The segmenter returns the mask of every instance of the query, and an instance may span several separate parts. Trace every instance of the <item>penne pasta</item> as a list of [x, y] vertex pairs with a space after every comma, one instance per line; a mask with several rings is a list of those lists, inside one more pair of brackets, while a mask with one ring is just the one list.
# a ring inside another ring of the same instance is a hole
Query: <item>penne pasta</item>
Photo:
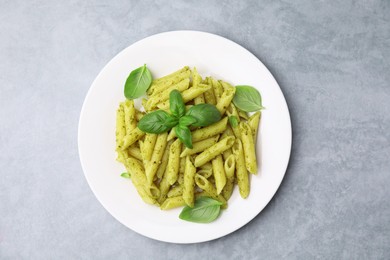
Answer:
[[154, 177], [161, 162], [162, 157], [167, 144], [167, 133], [163, 133], [158, 135], [153, 153], [150, 161], [150, 165], [146, 168], [146, 175], [147, 181], [150, 185], [153, 181]]
[[248, 197], [250, 188], [249, 185], [249, 178], [247, 170], [245, 164], [245, 160], [244, 153], [240, 139], [236, 139], [234, 144], [232, 148], [233, 153], [235, 157], [236, 165], [236, 172], [237, 182], [239, 189], [240, 194], [242, 198], [244, 198]]
[[[211, 89], [207, 90], [204, 94], [205, 102], [206, 103], [214, 105], [216, 104], [216, 100], [213, 89], [209, 88]], [[205, 80], [205, 84], [211, 85], [212, 87], [212, 84], [210, 80], [210, 78], [206, 78]]]
[[179, 207], [185, 206], [186, 204], [182, 196], [178, 196], [174, 197], [168, 197], [161, 206], [162, 211], [163, 210], [166, 210]]
[[177, 185], [175, 186], [169, 190], [168, 194], [167, 195], [168, 198], [172, 197], [181, 196], [182, 196], [183, 192], [183, 186], [181, 185]]
[[146, 134], [137, 127], [134, 129], [123, 138], [121, 148], [123, 150], [127, 149], [130, 146], [140, 139]]
[[[235, 92], [235, 88], [231, 87], [225, 88], [224, 87], [224, 91], [217, 104], [216, 105], [217, 109], [220, 111], [221, 115], [224, 115], [228, 106], [229, 106], [234, 96]], [[224, 82], [222, 82], [222, 85], [224, 85]]]
[[222, 194], [224, 198], [228, 201], [230, 198], [233, 191], [234, 184], [235, 170], [235, 158], [233, 154], [232, 154], [225, 160], [224, 164], [224, 168], [226, 176], [226, 183], [222, 191]]
[[162, 157], [161, 162], [157, 170], [156, 175], [158, 179], [161, 179], [165, 172], [166, 175], [166, 170], [168, 163], [169, 153], [170, 147], [173, 141], [169, 141], [167, 144]]
[[193, 142], [193, 147], [192, 149], [186, 148], [183, 151], [180, 155], [180, 157], [184, 157], [188, 155], [192, 155], [201, 152], [215, 144], [218, 141], [219, 135], [217, 135], [215, 136], [210, 138], [194, 143]]
[[208, 148], [197, 156], [195, 159], [195, 167], [199, 167], [216, 157], [217, 155], [222, 154], [225, 150], [229, 149], [233, 145], [235, 138], [231, 136], [220, 141], [212, 146]]
[[241, 122], [239, 126], [239, 127], [241, 134], [241, 139], [244, 153], [245, 157], [245, 164], [247, 169], [250, 173], [257, 174], [257, 163], [254, 144], [253, 139], [252, 132], [250, 127], [247, 123], [243, 122]]
[[196, 171], [196, 169], [192, 163], [189, 156], [186, 157], [185, 166], [184, 178], [183, 191], [183, 198], [185, 202], [188, 206], [193, 207], [194, 205], [194, 179]]
[[[167, 173], [166, 171], [168, 182], [171, 186], [172, 185], [176, 182], [178, 177], [180, 164], [180, 153], [182, 144], [181, 143], [179, 139], [176, 139], [176, 141], [174, 141], [170, 147], [167, 165]], [[164, 168], [166, 167], [161, 167]]]
[[223, 160], [221, 154], [218, 154], [212, 161], [212, 165], [213, 173], [215, 181], [216, 188], [217, 194], [220, 194], [226, 183], [226, 177]]
[[133, 129], [135, 129], [137, 125], [136, 116], [136, 111], [134, 105], [134, 101], [132, 100], [126, 100], [124, 103], [125, 124], [126, 129], [126, 133], [130, 133]]
[[248, 122], [249, 125], [252, 131], [252, 135], [253, 135], [254, 142], [256, 142], [258, 127], [259, 129], [259, 123], [261, 119], [261, 113], [260, 111], [253, 114], [253, 115], [249, 117]]
[[117, 150], [121, 149], [121, 145], [123, 144], [123, 140], [126, 135], [125, 116], [123, 103], [122, 102], [117, 110], [116, 119], [116, 146]]
[[[186, 103], [192, 100], [198, 96], [202, 94], [206, 91], [210, 89], [210, 85], [200, 84], [199, 85], [190, 87], [182, 92], [182, 96], [184, 103]], [[169, 100], [167, 100], [159, 104], [157, 104], [157, 107], [164, 110], [169, 109]]]
[[195, 182], [197, 186], [203, 190], [204, 194], [209, 196], [221, 202], [226, 206], [227, 202], [226, 201], [221, 194], [219, 196], [216, 189], [212, 184], [211, 182], [201, 175], [197, 174], [195, 176]]

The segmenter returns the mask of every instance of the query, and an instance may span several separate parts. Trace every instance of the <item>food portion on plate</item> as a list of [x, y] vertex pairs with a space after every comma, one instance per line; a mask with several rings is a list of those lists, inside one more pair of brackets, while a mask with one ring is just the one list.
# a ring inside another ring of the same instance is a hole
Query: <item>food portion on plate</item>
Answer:
[[[249, 174], [257, 174], [258, 170], [255, 147], [262, 106], [260, 93], [254, 87], [243, 85], [234, 87], [227, 82], [210, 77], [202, 78], [195, 68], [186, 67], [161, 78], [153, 80], [152, 75], [145, 64], [131, 72], [125, 84], [124, 92], [126, 100], [119, 104], [116, 121], [116, 144], [117, 160], [125, 165], [127, 171], [120, 176], [130, 179], [144, 202], [158, 206], [164, 210], [185, 206], [179, 217], [184, 220], [201, 223], [209, 223], [217, 218], [221, 209], [226, 208], [236, 183], [242, 199], [248, 197], [250, 190], [250, 181]], [[146, 98], [142, 98], [143, 109], [137, 109], [134, 105], [134, 99], [140, 98], [146, 94]], [[247, 112], [255, 112], [249, 116]]]

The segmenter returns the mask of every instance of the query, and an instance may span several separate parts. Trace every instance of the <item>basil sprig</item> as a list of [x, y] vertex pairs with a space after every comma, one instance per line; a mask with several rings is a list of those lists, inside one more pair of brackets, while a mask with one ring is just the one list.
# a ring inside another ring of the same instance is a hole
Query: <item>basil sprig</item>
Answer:
[[261, 96], [258, 90], [251, 86], [245, 85], [239, 85], [241, 86], [236, 86], [236, 91], [233, 100], [234, 105], [240, 109], [241, 110], [247, 112], [252, 112], [257, 111], [263, 109]]
[[144, 65], [132, 71], [128, 77], [126, 81], [124, 90], [124, 94], [127, 99], [135, 99], [140, 97], [145, 94], [145, 93], [150, 86], [152, 81], [152, 77], [151, 73], [147, 67], [146, 68], [146, 64], [144, 64]]
[[208, 197], [201, 197], [196, 200], [193, 208], [192, 208], [188, 206], [184, 207], [182, 211], [179, 216], [180, 219], [192, 222], [201, 223], [209, 223], [213, 221], [219, 216], [220, 210], [222, 203], [218, 201]]
[[207, 126], [217, 122], [221, 119], [221, 114], [215, 106], [208, 104], [200, 104], [193, 106], [186, 112], [186, 108], [180, 92], [177, 90], [172, 90], [170, 94], [170, 114], [162, 110], [158, 110], [150, 113], [141, 118], [138, 124], [138, 128], [144, 132], [157, 134], [165, 132], [174, 127], [177, 136], [186, 147], [192, 149], [192, 136], [189, 128], [190, 126], [201, 127]]

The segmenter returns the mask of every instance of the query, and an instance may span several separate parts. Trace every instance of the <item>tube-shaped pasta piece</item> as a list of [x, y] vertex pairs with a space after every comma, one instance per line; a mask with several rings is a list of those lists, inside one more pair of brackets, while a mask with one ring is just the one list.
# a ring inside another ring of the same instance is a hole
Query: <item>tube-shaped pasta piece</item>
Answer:
[[179, 207], [185, 206], [186, 204], [182, 196], [178, 196], [174, 197], [168, 197], [161, 206], [162, 211], [163, 210], [166, 210]]
[[150, 161], [150, 165], [146, 169], [146, 175], [147, 181], [150, 185], [153, 181], [154, 177], [161, 162], [162, 157], [167, 144], [167, 133], [163, 133], [158, 135], [153, 153]]
[[126, 132], [126, 133], [130, 133], [132, 130], [136, 128], [137, 124], [136, 117], [136, 113], [133, 100], [126, 100], [124, 103], [125, 120]]
[[144, 148], [142, 152], [142, 157], [143, 155], [144, 160], [149, 161], [151, 158], [155, 145], [157, 138], [157, 134], [146, 133], [145, 135], [144, 144]]
[[152, 91], [148, 91], [148, 95], [151, 96], [157, 95], [159, 93], [173, 85], [176, 84], [186, 78], [189, 78], [190, 76], [190, 71], [188, 70], [189, 71], [185, 71], [170, 79], [165, 80], [160, 82], [153, 82], [149, 89]]
[[193, 147], [192, 149], [186, 148], [183, 151], [180, 155], [180, 157], [184, 157], [188, 155], [192, 155], [201, 152], [215, 144], [218, 141], [219, 135], [216, 135], [216, 136], [197, 142], [193, 143]]
[[194, 103], [195, 105], [200, 104], [206, 103], [205, 102], [204, 96], [205, 95], [202, 94], [198, 95], [198, 96], [194, 98]]
[[[216, 100], [213, 89], [211, 88], [204, 93], [205, 103], [211, 104], [214, 105], [216, 104]], [[209, 85], [212, 86], [212, 83], [209, 77], [206, 78], [204, 83]]]
[[[182, 96], [184, 103], [186, 103], [192, 100], [198, 96], [202, 94], [209, 89], [210, 89], [210, 85], [200, 84], [199, 85], [190, 87], [182, 92]], [[170, 104], [168, 99], [163, 102], [156, 105], [161, 109], [169, 109]]]
[[213, 171], [215, 182], [217, 194], [220, 194], [222, 190], [226, 184], [226, 176], [223, 162], [222, 155], [220, 154], [213, 159], [212, 158], [212, 163]]
[[123, 140], [121, 148], [123, 150], [127, 149], [130, 146], [140, 139], [145, 135], [145, 132], [142, 131], [137, 127], [134, 129], [123, 138]]
[[256, 142], [257, 132], [259, 127], [259, 123], [261, 119], [261, 111], [259, 111], [253, 114], [253, 115], [249, 117], [248, 122], [248, 123], [251, 128], [254, 141], [255, 142]]
[[177, 185], [175, 186], [169, 190], [168, 194], [167, 195], [168, 198], [172, 197], [181, 196], [182, 196], [183, 192], [183, 186], [181, 185]]
[[226, 184], [222, 191], [222, 193], [223, 197], [227, 200], [230, 198], [233, 191], [234, 186], [234, 182], [235, 164], [235, 158], [233, 154], [232, 154], [225, 160], [224, 164], [224, 168], [227, 180], [226, 179]]
[[236, 172], [237, 182], [239, 189], [240, 194], [242, 198], [246, 198], [249, 194], [250, 189], [249, 184], [249, 178], [247, 170], [245, 164], [245, 160], [244, 153], [240, 139], [236, 139], [234, 144], [232, 148], [233, 153], [235, 157], [236, 165]]
[[193, 207], [194, 205], [194, 179], [196, 171], [196, 169], [192, 163], [189, 156], [186, 157], [185, 166], [184, 178], [183, 191], [183, 198], [185, 202], [188, 206]]
[[211, 170], [212, 172], [212, 166], [211, 162], [208, 162], [203, 165], [199, 167], [199, 168], [203, 170], [203, 169], [207, 170]]
[[206, 178], [209, 178], [211, 175], [212, 177], [213, 171], [210, 167], [210, 169], [201, 169], [197, 171], [197, 174], [201, 175]]
[[212, 85], [214, 92], [214, 93], [216, 100], [217, 104], [220, 99], [223, 93], [223, 91], [224, 91], [222, 86], [220, 82], [212, 78], [211, 79]]
[[122, 144], [123, 144], [123, 140], [126, 135], [125, 119], [124, 106], [122, 102], [117, 109], [116, 120], [116, 138], [117, 150], [120, 149]]
[[153, 109], [158, 104], [164, 101], [169, 99], [170, 92], [175, 89], [181, 92], [189, 88], [189, 79], [187, 78], [174, 85], [173, 85], [158, 93], [150, 97], [146, 103], [146, 107], [145, 108], [149, 110]]
[[169, 150], [171, 145], [173, 141], [169, 141], [166, 146], [164, 153], [161, 160], [161, 163], [158, 168], [156, 174], [157, 178], [161, 179], [164, 174], [166, 174], [166, 169], [168, 164]]
[[[229, 136], [234, 136], [233, 132], [230, 126], [227, 126], [225, 130], [222, 134], [220, 138], [220, 140], [221, 140]], [[231, 149], [227, 149], [227, 150], [223, 152], [223, 157], [225, 161], [227, 157], [231, 154], [232, 154], [232, 153]]]
[[[151, 204], [159, 205], [156, 199], [152, 197], [150, 193], [151, 193], [150, 189], [148, 190], [146, 186], [146, 179], [144, 171], [141, 164], [136, 159], [129, 157], [126, 161], [125, 165], [127, 170], [131, 175], [131, 179], [137, 191], [141, 197], [146, 203]], [[152, 195], [155, 196], [156, 194]]]
[[168, 182], [167, 175], [168, 174], [163, 174], [162, 180], [160, 181], [159, 186], [160, 192], [160, 196], [158, 200], [159, 203], [161, 204], [166, 200], [167, 194], [169, 190], [170, 186]]
[[211, 184], [209, 180], [206, 179], [206, 178], [199, 174], [196, 174], [195, 177], [195, 182], [197, 186], [203, 190], [206, 195], [221, 202], [226, 206], [226, 201], [223, 197], [222, 195], [217, 194], [217, 191], [215, 187]]
[[239, 126], [239, 127], [241, 134], [241, 139], [245, 157], [245, 164], [247, 169], [250, 173], [257, 174], [257, 163], [255, 149], [252, 133], [250, 126], [246, 123], [245, 122], [241, 122]]
[[176, 139], [172, 144], [170, 147], [169, 152], [167, 168], [167, 173], [166, 171], [168, 182], [171, 186], [175, 183], [178, 177], [180, 164], [180, 153], [182, 144], [181, 143], [179, 139]]
[[232, 87], [230, 88], [225, 88], [225, 89], [221, 97], [216, 105], [216, 108], [220, 111], [221, 115], [224, 115], [225, 112], [227, 107], [229, 106], [234, 96], [235, 92], [236, 89]]
[[241, 110], [237, 109], [239, 116], [244, 119], [248, 120], [249, 118], [248, 114], [245, 112]]
[[142, 157], [141, 153], [140, 148], [139, 148], [134, 145], [130, 146], [127, 150], [128, 154], [129, 155], [141, 161], [142, 161]]
[[176, 129], [172, 128], [169, 133], [167, 139], [169, 141], [175, 138], [176, 136], [175, 130]]
[[192, 140], [193, 142], [197, 142], [203, 140], [221, 133], [226, 129], [227, 122], [228, 118], [226, 117], [224, 118], [218, 122], [206, 127], [201, 128], [192, 132]]
[[168, 83], [173, 84], [179, 82], [183, 79], [189, 77], [191, 72], [190, 73], [189, 68], [190, 67], [187, 66], [183, 67], [183, 68], [163, 77], [153, 80], [153, 81], [147, 92], [148, 96], [159, 90], [161, 91], [160, 86], [164, 84], [161, 83]]
[[138, 110], [136, 110], [136, 119], [138, 123], [144, 115], [145, 115], [145, 113]]
[[233, 103], [229, 103], [231, 104], [227, 107], [226, 112], [228, 116], [235, 116], [237, 119], [239, 123], [240, 121], [240, 117], [238, 113], [237, 109]]
[[235, 138], [233, 136], [229, 136], [224, 139], [220, 140], [219, 142], [208, 148], [197, 156], [195, 159], [195, 167], [199, 167], [216, 157], [217, 155], [221, 154], [226, 150], [230, 148], [231, 148], [234, 143]]

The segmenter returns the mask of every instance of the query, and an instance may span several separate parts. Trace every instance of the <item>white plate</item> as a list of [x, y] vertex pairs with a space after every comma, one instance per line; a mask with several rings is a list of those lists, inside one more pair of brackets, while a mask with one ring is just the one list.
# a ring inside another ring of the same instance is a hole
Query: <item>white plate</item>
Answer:
[[[264, 65], [251, 53], [237, 44], [220, 36], [202, 32], [190, 31], [172, 31], [151, 36], [133, 44], [114, 57], [101, 71], [90, 88], [83, 105], [79, 121], [78, 142], [81, 163], [87, 180], [96, 197], [112, 216], [129, 228], [145, 236], [158, 240], [176, 243], [193, 243], [207, 241], [224, 236], [242, 227], [256, 216], [269, 202], [277, 190], [284, 176], [290, 155], [292, 138], [290, 117], [285, 99], [276, 81]], [[181, 209], [162, 211], [157, 207], [145, 204], [138, 195], [130, 181], [119, 176], [126, 169], [116, 161], [115, 144], [115, 124], [116, 110], [120, 101], [124, 101], [123, 88], [130, 71], [146, 63], [155, 78], [165, 75], [186, 65], [197, 68], [199, 73], [204, 77], [210, 75], [229, 82], [234, 85], [243, 84], [255, 86], [261, 93], [265, 109], [262, 115], [259, 138], [256, 147], [260, 166], [258, 175], [251, 175], [251, 192], [246, 200], [240, 198], [237, 187], [229, 201], [229, 208], [223, 211], [219, 218], [210, 224], [200, 224], [183, 221], [178, 218]]]

